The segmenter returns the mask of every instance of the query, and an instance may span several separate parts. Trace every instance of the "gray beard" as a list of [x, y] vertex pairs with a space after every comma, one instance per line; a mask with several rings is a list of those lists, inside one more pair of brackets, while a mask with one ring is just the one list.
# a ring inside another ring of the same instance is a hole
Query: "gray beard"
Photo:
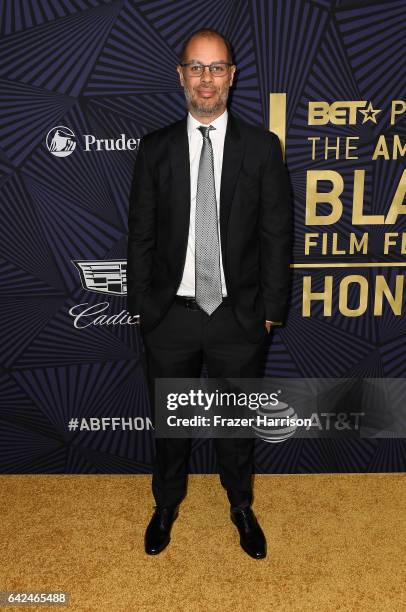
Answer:
[[228, 99], [229, 87], [221, 94], [218, 102], [212, 107], [200, 106], [199, 103], [192, 99], [189, 91], [185, 85], [184, 87], [184, 93], [188, 109], [192, 109], [198, 114], [204, 116], [210, 116], [215, 115], [219, 111], [225, 107]]

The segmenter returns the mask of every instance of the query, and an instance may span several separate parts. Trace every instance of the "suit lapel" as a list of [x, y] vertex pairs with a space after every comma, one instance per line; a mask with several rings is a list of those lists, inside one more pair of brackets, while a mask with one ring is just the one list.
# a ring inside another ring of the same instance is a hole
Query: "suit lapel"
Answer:
[[[170, 146], [170, 155], [173, 178], [176, 188], [176, 196], [173, 201], [174, 213], [179, 222], [179, 234], [184, 240], [184, 247], [187, 242], [189, 225], [191, 192], [190, 179], [189, 147], [187, 129], [187, 114], [174, 125]], [[229, 110], [224, 145], [220, 191], [220, 231], [223, 263], [225, 261], [228, 223], [236, 182], [242, 161], [244, 144], [235, 118]]]
[[228, 110], [228, 118], [224, 144], [222, 168], [220, 194], [220, 231], [222, 251], [223, 265], [225, 265], [226, 257], [227, 235], [228, 224], [235, 187], [242, 161], [243, 155], [243, 139], [239, 131], [235, 117]]
[[177, 225], [178, 235], [181, 241], [181, 249], [180, 254], [186, 251], [188, 236], [190, 216], [190, 203], [191, 197], [189, 147], [187, 129], [187, 114], [181, 120], [174, 124], [173, 132], [170, 136], [170, 159], [172, 171], [172, 176], [176, 191], [171, 204], [173, 208], [174, 217], [177, 221]]

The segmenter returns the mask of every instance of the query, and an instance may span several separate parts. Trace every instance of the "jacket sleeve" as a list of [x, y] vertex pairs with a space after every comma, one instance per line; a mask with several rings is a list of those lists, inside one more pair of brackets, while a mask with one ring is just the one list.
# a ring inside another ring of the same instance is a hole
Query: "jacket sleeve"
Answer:
[[136, 158], [130, 194], [128, 224], [127, 271], [127, 308], [130, 314], [136, 315], [141, 312], [143, 298], [150, 288], [151, 278], [152, 254], [155, 243], [156, 196], [153, 178], [146, 156], [144, 139], [141, 138]]
[[280, 142], [276, 134], [269, 132], [272, 141], [262, 176], [260, 214], [261, 288], [265, 309], [265, 319], [273, 321], [283, 321], [285, 314], [289, 295], [291, 274], [290, 269], [291, 251], [293, 239], [292, 214], [292, 197], [289, 176], [283, 160]]

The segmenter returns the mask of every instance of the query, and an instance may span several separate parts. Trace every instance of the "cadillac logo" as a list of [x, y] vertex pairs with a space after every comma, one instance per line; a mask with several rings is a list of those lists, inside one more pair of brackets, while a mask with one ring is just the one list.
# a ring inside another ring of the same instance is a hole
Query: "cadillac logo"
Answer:
[[117, 260], [72, 260], [73, 264], [77, 267], [83, 288], [89, 291], [118, 295], [126, 295], [127, 291], [127, 279], [126, 272], [127, 262], [124, 258]]

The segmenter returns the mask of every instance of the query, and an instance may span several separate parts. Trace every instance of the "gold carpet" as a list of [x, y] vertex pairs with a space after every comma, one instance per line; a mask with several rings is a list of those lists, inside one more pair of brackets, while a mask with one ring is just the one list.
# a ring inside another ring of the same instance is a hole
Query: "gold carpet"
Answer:
[[406, 609], [406, 474], [334, 474], [328, 475], [257, 475], [254, 482], [255, 499], [253, 507], [267, 537], [269, 555], [263, 560], [253, 560], [240, 549], [237, 528], [230, 522], [227, 498], [217, 475], [190, 476], [188, 492], [172, 530], [172, 541], [159, 556], [147, 556], [143, 549], [143, 534], [155, 505], [150, 490], [150, 476], [91, 475], [1, 475], [1, 591], [67, 591], [70, 595], [70, 607], [8, 606], [3, 610], [153, 611], [164, 612], [222, 611], [355, 611], [400, 612]]

